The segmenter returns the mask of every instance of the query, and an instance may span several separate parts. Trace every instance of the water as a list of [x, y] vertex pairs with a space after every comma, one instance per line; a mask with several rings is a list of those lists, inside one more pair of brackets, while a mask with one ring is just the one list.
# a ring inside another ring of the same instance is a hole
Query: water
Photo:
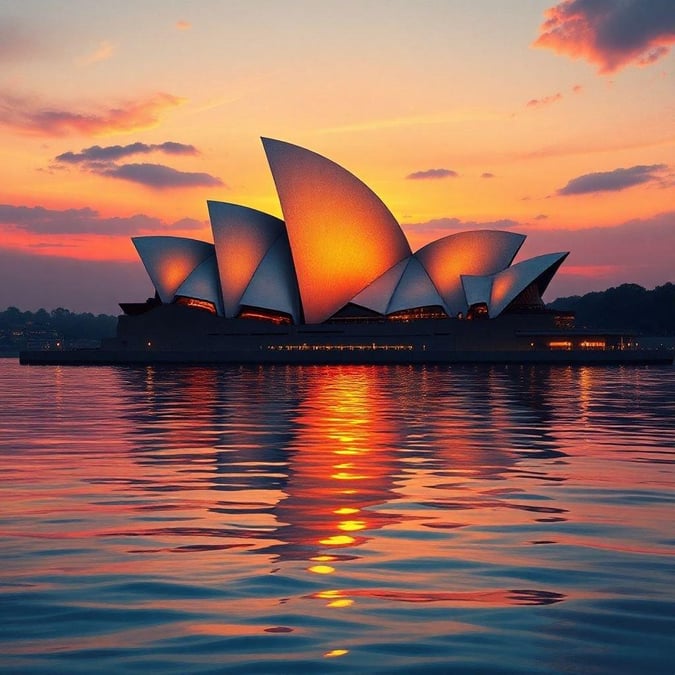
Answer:
[[425, 367], [111, 368], [24, 367], [7, 358], [0, 363], [0, 671], [12, 673], [417, 673], [675, 673], [675, 369], [670, 367]]

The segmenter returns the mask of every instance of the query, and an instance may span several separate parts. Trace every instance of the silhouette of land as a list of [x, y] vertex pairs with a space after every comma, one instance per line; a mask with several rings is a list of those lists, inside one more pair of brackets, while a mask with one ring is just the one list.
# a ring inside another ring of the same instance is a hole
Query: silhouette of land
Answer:
[[[627, 283], [604, 291], [588, 293], [584, 295], [559, 298], [548, 304], [548, 308], [573, 311], [576, 316], [576, 325], [581, 328], [598, 329], [619, 329], [647, 336], [675, 336], [675, 284], [670, 283], [648, 290], [636, 284]], [[40, 349], [59, 347], [96, 347], [102, 338], [114, 336], [118, 317], [112, 315], [85, 313], [75, 313], [63, 308], [48, 311], [41, 309], [35, 312], [22, 311], [15, 307], [10, 307], [0, 313], [0, 353], [15, 354], [25, 348]]]
[[628, 283], [599, 292], [592, 292], [584, 295], [559, 298], [547, 305], [550, 309], [569, 310], [575, 313], [577, 326], [591, 329], [604, 328], [621, 329], [649, 336], [675, 336], [675, 284], [667, 283], [652, 290], [648, 290], [636, 284]]

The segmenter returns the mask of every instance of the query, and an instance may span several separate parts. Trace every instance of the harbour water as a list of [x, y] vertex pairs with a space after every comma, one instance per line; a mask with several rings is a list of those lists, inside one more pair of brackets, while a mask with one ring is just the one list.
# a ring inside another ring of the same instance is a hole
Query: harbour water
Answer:
[[176, 368], [138, 367], [26, 367], [11, 358], [0, 360], [0, 673], [674, 673], [675, 657], [675, 367], [564, 367], [544, 366]]

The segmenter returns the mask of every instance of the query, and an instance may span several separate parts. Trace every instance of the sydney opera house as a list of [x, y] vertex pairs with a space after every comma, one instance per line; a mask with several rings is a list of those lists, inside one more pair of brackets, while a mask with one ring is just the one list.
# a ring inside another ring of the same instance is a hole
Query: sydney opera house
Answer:
[[608, 331], [598, 335], [573, 329], [573, 316], [547, 311], [541, 297], [568, 253], [556, 252], [513, 263], [526, 237], [510, 231], [480, 230], [450, 234], [413, 252], [398, 222], [377, 195], [347, 170], [319, 154], [280, 140], [262, 139], [278, 194], [284, 220], [254, 209], [230, 203], [207, 202], [214, 243], [170, 236], [135, 237], [133, 241], [155, 291], [145, 303], [123, 303], [116, 336], [89, 352], [21, 356], [24, 362], [62, 362], [399, 363], [471, 361], [586, 360], [626, 359], [631, 340]]

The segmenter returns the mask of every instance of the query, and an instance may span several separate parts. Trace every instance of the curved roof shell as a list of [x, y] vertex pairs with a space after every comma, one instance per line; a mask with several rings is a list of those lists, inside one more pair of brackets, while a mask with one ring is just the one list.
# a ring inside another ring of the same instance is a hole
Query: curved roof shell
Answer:
[[306, 322], [319, 323], [330, 317], [370, 283], [410, 254], [410, 247], [397, 221], [375, 193], [351, 173], [325, 157], [290, 143], [264, 138], [263, 144], [277, 189], [286, 225]]
[[473, 305], [480, 304], [484, 304], [489, 307], [491, 295], [493, 276], [480, 276], [462, 275], [461, 280], [467, 304], [469, 308]]
[[225, 316], [232, 317], [237, 315], [241, 306], [241, 298], [259, 265], [274, 243], [285, 230], [283, 221], [273, 216], [251, 208], [223, 202], [207, 201], [213, 234]]
[[270, 248], [255, 272], [241, 298], [241, 305], [244, 305], [283, 312], [292, 316], [294, 322], [299, 323], [301, 318], [300, 301], [287, 235], [284, 231]]
[[397, 286], [387, 306], [387, 314], [400, 311], [421, 307], [444, 305], [443, 301], [423, 266], [416, 257], [411, 256]]
[[387, 313], [387, 308], [392, 297], [411, 258], [407, 258], [397, 263], [383, 274], [371, 283], [354, 297], [351, 302], [360, 306], [370, 309], [383, 315]]
[[162, 302], [167, 303], [172, 302], [179, 287], [195, 269], [208, 258], [214, 254], [214, 244], [188, 238], [169, 236], [145, 236], [132, 238], [133, 243]]
[[218, 271], [215, 253], [195, 268], [183, 283], [176, 290], [175, 295], [189, 297], [207, 301], [213, 303], [216, 308], [217, 314], [222, 316], [224, 312], [222, 301], [222, 296], [218, 279]]
[[494, 318], [499, 316], [518, 295], [533, 282], [537, 283], [539, 294], [543, 294], [555, 273], [568, 254], [567, 252], [541, 255], [521, 262], [494, 275], [492, 281], [489, 307], [489, 317]]
[[505, 269], [512, 261], [525, 239], [524, 235], [504, 231], [488, 230], [478, 230], [453, 234], [432, 242], [416, 252], [415, 256], [423, 265], [443, 300], [448, 314], [453, 316], [468, 309], [460, 275], [489, 275]]

